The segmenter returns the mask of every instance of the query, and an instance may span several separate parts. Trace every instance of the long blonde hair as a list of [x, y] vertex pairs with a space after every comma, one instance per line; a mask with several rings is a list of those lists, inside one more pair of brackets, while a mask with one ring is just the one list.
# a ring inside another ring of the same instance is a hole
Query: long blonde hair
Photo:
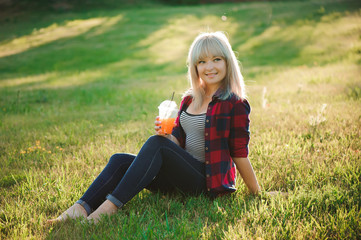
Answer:
[[246, 97], [244, 80], [240, 70], [239, 63], [225, 34], [221, 32], [211, 32], [209, 33], [202, 33], [197, 36], [190, 47], [187, 60], [188, 70], [188, 77], [191, 87], [185, 94], [185, 96], [192, 96], [196, 108], [200, 107], [205, 96], [205, 90], [197, 71], [197, 64], [199, 60], [209, 56], [219, 56], [224, 58], [226, 62], [227, 70], [225, 78], [222, 83], [221, 90], [222, 90], [221, 99], [226, 99], [233, 93], [243, 100]]

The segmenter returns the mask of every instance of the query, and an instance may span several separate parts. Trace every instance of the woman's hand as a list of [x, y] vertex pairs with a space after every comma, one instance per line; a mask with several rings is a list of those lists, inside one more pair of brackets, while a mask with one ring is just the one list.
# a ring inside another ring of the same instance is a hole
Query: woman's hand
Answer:
[[159, 118], [159, 116], [157, 116], [155, 122], [154, 121], [155, 125], [155, 127], [154, 128], [156, 132], [156, 135], [161, 136], [167, 138], [172, 141], [178, 145], [180, 145], [178, 141], [173, 135], [169, 134], [164, 134], [160, 132], [161, 126], [161, 122]]
[[165, 136], [167, 135], [160, 132], [161, 126], [161, 122], [159, 116], [157, 116], [155, 122], [154, 121], [155, 126], [154, 128], [156, 132], [157, 135], [161, 136]]

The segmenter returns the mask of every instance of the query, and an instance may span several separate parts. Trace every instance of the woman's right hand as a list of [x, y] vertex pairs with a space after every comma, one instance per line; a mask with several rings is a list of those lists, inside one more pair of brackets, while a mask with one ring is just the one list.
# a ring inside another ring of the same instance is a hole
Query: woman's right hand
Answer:
[[166, 136], [162, 133], [160, 133], [161, 126], [161, 122], [159, 116], [157, 116], [155, 122], [154, 121], [155, 125], [155, 126], [154, 128], [156, 132], [156, 134], [162, 136]]

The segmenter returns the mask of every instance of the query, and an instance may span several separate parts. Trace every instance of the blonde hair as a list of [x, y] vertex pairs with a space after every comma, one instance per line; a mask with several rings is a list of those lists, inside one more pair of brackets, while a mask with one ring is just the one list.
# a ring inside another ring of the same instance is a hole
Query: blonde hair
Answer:
[[202, 33], [196, 37], [189, 50], [187, 62], [188, 68], [188, 77], [191, 87], [185, 94], [185, 96], [192, 96], [196, 108], [200, 107], [205, 96], [205, 90], [197, 71], [197, 63], [202, 59], [209, 56], [217, 56], [222, 57], [225, 59], [227, 70], [225, 78], [222, 83], [221, 89], [222, 91], [220, 98], [224, 100], [233, 94], [234, 94], [243, 100], [246, 97], [244, 80], [240, 70], [239, 63], [225, 34], [221, 32], [212, 32], [208, 33]]

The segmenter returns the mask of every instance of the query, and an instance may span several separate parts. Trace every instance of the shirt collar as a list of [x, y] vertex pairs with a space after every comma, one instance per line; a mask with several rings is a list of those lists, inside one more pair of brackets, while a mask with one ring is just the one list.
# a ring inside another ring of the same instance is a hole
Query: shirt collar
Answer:
[[213, 94], [212, 99], [213, 100], [220, 98], [223, 92], [221, 88], [218, 88], [216, 92]]

